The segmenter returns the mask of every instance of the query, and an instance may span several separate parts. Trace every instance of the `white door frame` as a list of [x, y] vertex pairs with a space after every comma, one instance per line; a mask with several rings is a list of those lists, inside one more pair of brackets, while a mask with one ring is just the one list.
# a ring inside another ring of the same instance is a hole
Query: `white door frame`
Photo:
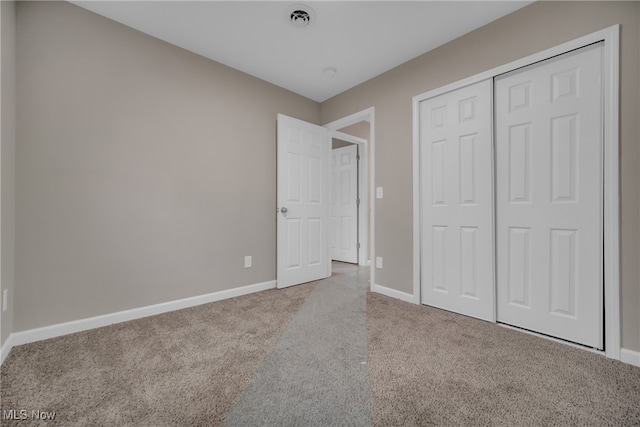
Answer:
[[[361, 206], [369, 206], [370, 211], [368, 227], [369, 233], [364, 232], [367, 228], [361, 220], [362, 239], [366, 239], [369, 234], [368, 245], [361, 242], [361, 248], [359, 254], [360, 265], [367, 265], [368, 253], [372, 259], [375, 255], [375, 142], [375, 114], [374, 107], [368, 108], [324, 125], [330, 132], [330, 136], [341, 135], [336, 138], [360, 144], [362, 151], [360, 156], [366, 160], [361, 163], [363, 171], [361, 177], [365, 177], [369, 176], [369, 180], [361, 179], [362, 184], [366, 183], [368, 191], [361, 192]], [[337, 130], [363, 121], [368, 122], [370, 128], [369, 141], [351, 136]], [[375, 265], [372, 261], [370, 264], [370, 287], [373, 287], [375, 282]], [[366, 221], [367, 216], [364, 209], [360, 209]], [[352, 139], [343, 139], [348, 136]]]
[[604, 133], [603, 137], [604, 173], [604, 281], [605, 357], [619, 360], [621, 355], [620, 282], [619, 172], [619, 24], [607, 28], [481, 73], [414, 97], [413, 102], [413, 262], [413, 303], [420, 304], [420, 261], [421, 257], [420, 226], [420, 206], [419, 105], [421, 101], [547, 59], [600, 41], [604, 41], [603, 62], [603, 116]]
[[338, 131], [334, 131], [329, 134], [332, 138], [358, 145], [358, 154], [360, 158], [358, 162], [358, 196], [360, 199], [360, 204], [358, 207], [358, 242], [361, 246], [358, 250], [358, 264], [362, 266], [368, 266], [370, 260], [367, 259], [368, 240], [366, 231], [368, 228], [366, 210], [366, 206], [368, 206], [367, 185], [367, 158], [368, 153], [367, 149], [368, 141], [364, 139]]

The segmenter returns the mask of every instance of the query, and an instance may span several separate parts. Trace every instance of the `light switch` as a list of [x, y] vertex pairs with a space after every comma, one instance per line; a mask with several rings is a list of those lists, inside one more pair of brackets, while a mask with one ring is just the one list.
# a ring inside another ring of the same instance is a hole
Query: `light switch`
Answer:
[[377, 187], [376, 190], [376, 198], [378, 199], [382, 199], [383, 197], [383, 187]]

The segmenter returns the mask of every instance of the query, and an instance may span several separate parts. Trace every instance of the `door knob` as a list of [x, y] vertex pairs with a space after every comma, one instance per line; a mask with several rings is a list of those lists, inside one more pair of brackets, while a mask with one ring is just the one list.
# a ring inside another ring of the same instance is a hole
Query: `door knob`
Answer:
[[289, 210], [285, 207], [282, 207], [280, 210], [280, 212], [284, 215], [286, 215], [288, 211]]

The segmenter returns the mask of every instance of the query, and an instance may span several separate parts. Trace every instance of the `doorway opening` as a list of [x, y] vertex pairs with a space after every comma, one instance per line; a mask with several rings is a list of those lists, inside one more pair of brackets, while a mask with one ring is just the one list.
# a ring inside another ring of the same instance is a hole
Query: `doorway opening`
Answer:
[[367, 243], [368, 239], [367, 225], [368, 221], [367, 214], [366, 191], [365, 158], [360, 153], [366, 151], [366, 139], [353, 136], [338, 131], [332, 138], [331, 171], [331, 198], [330, 231], [329, 245], [330, 249], [330, 260], [362, 265], [368, 265]]
[[357, 144], [350, 143], [332, 137], [331, 172], [330, 234], [329, 238], [330, 258], [333, 261], [355, 264], [359, 264], [359, 254], [361, 233], [358, 226], [361, 222], [360, 195], [360, 161], [359, 148]]
[[372, 265], [371, 260], [375, 253], [375, 215], [374, 202], [375, 198], [372, 192], [375, 188], [374, 181], [374, 158], [375, 153], [374, 148], [375, 135], [374, 130], [374, 107], [364, 110], [323, 125], [329, 130], [332, 141], [342, 141], [336, 143], [336, 148], [344, 144], [357, 146], [357, 154], [360, 159], [357, 175], [358, 181], [357, 186], [359, 203], [357, 217], [357, 258], [356, 263], [362, 266], [370, 266], [370, 285], [375, 284], [375, 270]]

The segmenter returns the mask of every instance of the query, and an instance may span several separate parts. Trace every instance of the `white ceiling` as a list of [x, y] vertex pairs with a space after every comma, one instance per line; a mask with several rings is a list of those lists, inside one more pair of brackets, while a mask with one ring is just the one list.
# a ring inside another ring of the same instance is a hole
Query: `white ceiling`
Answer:
[[[249, 74], [319, 102], [323, 101], [443, 44], [527, 5], [532, 1], [295, 1], [71, 1], [77, 5], [170, 43]], [[315, 14], [312, 24], [303, 28], [295, 27], [289, 20], [291, 5], [304, 4], [310, 6]], [[337, 69], [335, 77], [327, 77], [323, 72], [328, 67]]]

